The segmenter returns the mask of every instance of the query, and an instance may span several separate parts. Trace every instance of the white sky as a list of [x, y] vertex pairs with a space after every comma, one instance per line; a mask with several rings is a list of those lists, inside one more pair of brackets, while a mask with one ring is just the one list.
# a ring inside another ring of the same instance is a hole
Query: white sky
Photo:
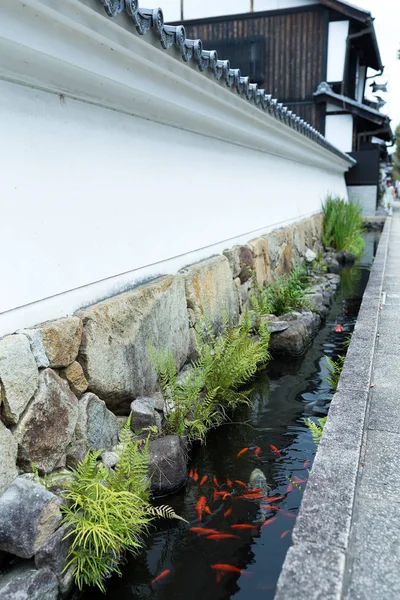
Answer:
[[[352, 4], [370, 11], [375, 20], [374, 24], [383, 63], [385, 67], [384, 75], [377, 79], [377, 83], [384, 83], [388, 80], [388, 94], [377, 92], [388, 103], [380, 110], [392, 118], [392, 128], [395, 129], [396, 125], [400, 123], [400, 60], [396, 60], [397, 50], [400, 46], [400, 0], [351, 0]], [[244, 12], [249, 10], [250, 0], [184, 0], [185, 18], [195, 18]], [[159, 0], [166, 21], [178, 20], [180, 16], [180, 0]], [[279, 7], [280, 0], [254, 0], [254, 7], [256, 11]], [[369, 90], [367, 96], [373, 98]], [[368, 75], [372, 75], [374, 71], [370, 70]]]

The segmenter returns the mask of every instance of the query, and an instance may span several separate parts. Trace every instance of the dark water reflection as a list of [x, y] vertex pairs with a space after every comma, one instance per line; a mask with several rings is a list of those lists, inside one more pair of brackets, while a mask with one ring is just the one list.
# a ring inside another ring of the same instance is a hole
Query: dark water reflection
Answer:
[[[136, 559], [130, 558], [123, 569], [123, 578], [113, 577], [107, 584], [107, 597], [125, 600], [153, 599], [162, 600], [222, 600], [235, 596], [239, 600], [261, 597], [265, 600], [273, 599], [276, 584], [291, 538], [291, 533], [301, 501], [305, 483], [300, 483], [288, 493], [288, 477], [306, 480], [316, 451], [310, 433], [302, 420], [306, 417], [320, 417], [326, 415], [331, 397], [330, 389], [324, 377], [327, 373], [326, 358], [344, 354], [346, 336], [354, 327], [362, 295], [368, 279], [370, 259], [375, 252], [378, 236], [368, 233], [365, 258], [359, 265], [341, 273], [342, 284], [325, 323], [304, 356], [298, 359], [273, 360], [265, 371], [259, 374], [253, 386], [253, 404], [236, 412], [233, 417], [234, 423], [229, 423], [210, 433], [206, 445], [193, 450], [190, 468], [196, 468], [200, 476], [208, 475], [210, 479], [201, 487], [191, 479], [185, 489], [165, 501], [189, 521], [189, 525], [172, 521], [164, 521], [147, 541], [146, 549]], [[259, 500], [235, 499], [244, 492], [237, 483], [232, 490], [226, 484], [227, 479], [247, 482], [254, 467], [263, 471], [271, 488], [269, 495], [284, 495], [283, 499], [273, 503], [280, 509], [277, 513], [261, 508]], [[206, 495], [212, 515], [204, 516], [202, 526], [237, 535], [238, 539], [216, 541], [207, 539], [189, 531], [189, 527], [198, 526], [195, 505], [201, 495]], [[224, 574], [219, 582], [211, 566], [217, 563], [233, 565], [244, 572]], [[234, 495], [223, 500], [213, 500], [213, 476], [222, 487]], [[253, 530], [233, 530], [229, 527], [237, 522], [257, 525]], [[99, 592], [89, 589], [83, 596], [85, 600], [105, 597]], [[149, 585], [153, 578], [166, 569], [171, 571], [162, 581]], [[345, 327], [342, 333], [334, 333], [335, 322]], [[280, 458], [270, 449], [271, 444], [280, 449]], [[238, 458], [237, 454], [244, 446], [250, 449]], [[258, 459], [253, 452], [258, 445], [261, 449]], [[230, 507], [233, 511], [228, 517], [223, 515]]]

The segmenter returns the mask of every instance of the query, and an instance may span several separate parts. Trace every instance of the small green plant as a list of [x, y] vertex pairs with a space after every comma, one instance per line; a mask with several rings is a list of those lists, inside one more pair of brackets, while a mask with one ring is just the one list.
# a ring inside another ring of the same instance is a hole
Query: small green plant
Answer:
[[325, 261], [323, 252], [319, 251], [318, 250], [316, 257], [312, 262], [310, 266], [314, 272], [321, 273], [325, 273], [327, 270], [327, 265]]
[[345, 356], [338, 356], [336, 360], [333, 360], [328, 357], [327, 356], [328, 373], [329, 373], [326, 379], [329, 384], [334, 392], [336, 392], [340, 377], [343, 367], [345, 359]]
[[260, 288], [253, 277], [251, 299], [252, 307], [258, 317], [267, 314], [274, 314], [279, 316], [292, 311], [306, 309], [311, 310], [311, 306], [306, 297], [305, 292], [309, 286], [310, 274], [306, 267], [294, 267], [289, 275], [283, 275], [274, 282]]
[[317, 419], [317, 423], [310, 418], [304, 419], [304, 423], [309, 429], [311, 433], [313, 441], [316, 447], [319, 444], [327, 418], [326, 416], [321, 418]]
[[176, 365], [170, 350], [158, 353], [154, 348], [150, 349], [151, 358], [156, 371], [161, 391], [168, 409], [165, 419], [167, 431], [185, 436], [190, 440], [204, 441], [207, 431], [223, 421], [227, 411], [248, 402], [250, 391], [241, 388], [251, 380], [256, 371], [266, 365], [269, 359], [268, 348], [270, 336], [266, 324], [260, 326], [257, 339], [251, 336], [252, 324], [251, 313], [243, 313], [239, 326], [233, 326], [227, 323], [221, 335], [216, 336], [210, 323], [205, 322], [205, 331], [197, 327], [196, 336], [198, 359], [193, 362], [184, 380], [178, 380]]
[[149, 488], [148, 465], [149, 461], [148, 442], [141, 443], [133, 441], [129, 421], [121, 430], [118, 451], [118, 460], [115, 470], [106, 468], [103, 463], [98, 461], [101, 451], [94, 452], [90, 451], [74, 470], [72, 480], [65, 486], [64, 497], [66, 501], [62, 506], [63, 520], [67, 533], [66, 537], [73, 537], [65, 570], [72, 568], [72, 573], [80, 590], [85, 585], [96, 585], [105, 593], [104, 579], [112, 573], [120, 573], [119, 565], [126, 551], [136, 554], [142, 546], [142, 539], [154, 518], [159, 517], [180, 519], [169, 506], [152, 507], [149, 501], [150, 492]]
[[364, 228], [363, 221], [361, 214], [361, 208], [358, 204], [350, 202], [338, 197], [327, 196], [322, 208], [323, 214], [323, 235], [322, 239], [325, 247], [332, 247], [339, 251], [344, 251], [352, 253], [358, 257], [362, 254], [364, 247], [364, 241], [362, 237], [362, 233]]

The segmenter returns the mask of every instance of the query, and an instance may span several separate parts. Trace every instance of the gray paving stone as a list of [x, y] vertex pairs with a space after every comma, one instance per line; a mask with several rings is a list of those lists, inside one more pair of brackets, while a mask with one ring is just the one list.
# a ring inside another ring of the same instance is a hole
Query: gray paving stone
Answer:
[[386, 335], [381, 333], [379, 337], [378, 351], [375, 357], [372, 375], [372, 380], [378, 387], [385, 388], [400, 389], [400, 379], [399, 356], [392, 353], [392, 348], [388, 348], [387, 338]]
[[383, 387], [379, 384], [370, 391], [370, 404], [368, 420], [368, 428], [387, 431], [400, 434], [400, 395], [397, 388]]
[[343, 552], [333, 548], [329, 548], [323, 542], [319, 544], [304, 543], [296, 544], [290, 548], [287, 554], [283, 573], [279, 580], [277, 591], [274, 600], [339, 600], [341, 596], [341, 585], [344, 568], [345, 558]]
[[367, 435], [367, 443], [365, 456], [363, 460], [364, 466], [358, 490], [359, 494], [367, 497], [374, 502], [383, 499], [389, 500], [395, 503], [400, 503], [400, 479], [399, 475], [400, 455], [400, 434], [377, 430], [368, 430]]
[[385, 302], [383, 306], [388, 305], [399, 305], [400, 303], [400, 293], [398, 290], [395, 294], [395, 292], [387, 291], [386, 296]]
[[399, 536], [400, 506], [377, 499], [372, 503], [369, 499], [361, 498], [356, 504], [354, 520], [354, 524], [349, 552], [351, 559], [348, 563], [348, 572], [345, 579], [351, 581], [344, 591], [343, 598], [347, 600], [398, 600], [400, 596], [400, 553]]

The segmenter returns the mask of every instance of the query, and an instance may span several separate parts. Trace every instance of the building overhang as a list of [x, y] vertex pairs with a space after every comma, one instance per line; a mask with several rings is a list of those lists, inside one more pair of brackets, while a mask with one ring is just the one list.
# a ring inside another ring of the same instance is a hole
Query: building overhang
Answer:
[[366, 123], [366, 129], [373, 131], [379, 130], [379, 133], [373, 134], [377, 137], [386, 141], [392, 141], [393, 135], [390, 126], [390, 118], [379, 111], [367, 105], [358, 102], [348, 97], [334, 92], [329, 84], [322, 82], [318, 87], [316, 91], [313, 95], [317, 104], [328, 103], [338, 107], [344, 112], [352, 113], [350, 114], [361, 119]]

